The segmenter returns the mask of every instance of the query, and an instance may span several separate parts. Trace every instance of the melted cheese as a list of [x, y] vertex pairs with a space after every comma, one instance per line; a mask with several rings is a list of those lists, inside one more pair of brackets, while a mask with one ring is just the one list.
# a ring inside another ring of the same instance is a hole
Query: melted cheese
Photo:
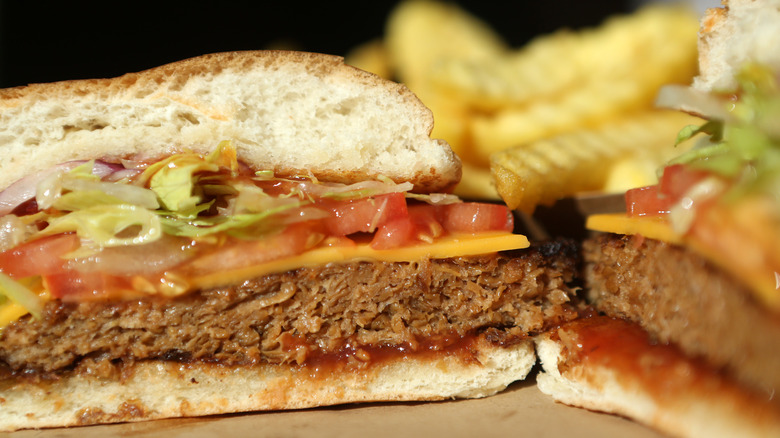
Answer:
[[665, 218], [661, 217], [629, 217], [624, 214], [600, 214], [587, 217], [586, 227], [591, 230], [618, 234], [631, 235], [637, 234], [645, 237], [670, 243], [679, 244], [683, 243], [682, 237], [673, 231]]
[[453, 235], [444, 237], [431, 244], [424, 244], [388, 250], [374, 250], [367, 243], [353, 246], [320, 248], [295, 256], [258, 265], [227, 271], [198, 276], [189, 279], [190, 288], [201, 289], [236, 283], [269, 274], [305, 267], [317, 266], [325, 264], [358, 260], [373, 260], [391, 262], [413, 261], [428, 258], [448, 258], [483, 254], [529, 247], [529, 242], [524, 235], [505, 233], [486, 233], [478, 235]]
[[[296, 256], [233, 270], [192, 277], [186, 280], [190, 289], [200, 289], [240, 283], [249, 279], [273, 273], [282, 272], [299, 268], [357, 260], [373, 260], [391, 262], [413, 261], [428, 258], [447, 258], [491, 253], [502, 251], [527, 248], [530, 242], [522, 235], [501, 232], [475, 235], [453, 235], [440, 238], [436, 242], [388, 250], [374, 250], [367, 243], [351, 246], [318, 248]], [[28, 313], [25, 308], [9, 300], [0, 307], [0, 330], [22, 316]]]
[[25, 315], [28, 313], [27, 309], [9, 300], [4, 304], [0, 306], [0, 329], [6, 326], [12, 322]]
[[588, 217], [585, 226], [591, 230], [618, 234], [637, 235], [678, 245], [683, 245], [729, 273], [748, 287], [755, 297], [769, 308], [780, 313], [780, 274], [763, 265], [754, 264], [748, 268], [734, 262], [733, 257], [740, 254], [728, 254], [717, 250], [697, 239], [689, 235], [682, 236], [674, 232], [664, 217], [629, 217], [624, 214], [601, 214]]

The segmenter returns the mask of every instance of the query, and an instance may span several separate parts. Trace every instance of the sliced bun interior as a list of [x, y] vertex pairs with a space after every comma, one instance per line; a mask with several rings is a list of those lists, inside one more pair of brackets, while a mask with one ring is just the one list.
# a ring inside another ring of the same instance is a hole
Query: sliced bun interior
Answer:
[[[761, 437], [780, 436], [780, 410], [777, 405], [758, 394], [746, 392], [742, 387], [700, 362], [689, 358], [670, 345], [651, 343], [639, 327], [627, 322], [605, 318], [594, 318], [594, 320], [577, 321], [537, 337], [537, 352], [544, 371], [536, 375], [539, 389], [563, 404], [624, 416], [672, 436], [685, 437]], [[593, 337], [591, 325], [596, 325], [603, 340], [622, 340], [618, 345], [591, 343], [580, 336], [589, 331]], [[601, 350], [596, 355], [589, 355], [595, 349]]]
[[780, 20], [780, 0], [729, 0], [724, 3], [726, 7], [708, 9], [701, 22], [699, 45], [699, 60], [700, 74], [694, 80], [693, 87], [706, 91], [731, 91], [736, 85], [735, 76], [746, 62], [757, 62], [772, 68], [776, 71], [780, 70], [780, 28], [777, 24]]
[[0, 190], [27, 174], [70, 160], [140, 157], [155, 158], [186, 149], [203, 153], [214, 149], [223, 139], [232, 141], [241, 160], [255, 169], [274, 170], [283, 175], [311, 175], [324, 180], [348, 183], [383, 175], [397, 181], [412, 181], [418, 191], [443, 191], [453, 186], [460, 179], [460, 162], [446, 142], [429, 138], [433, 125], [432, 113], [404, 86], [344, 64], [341, 57], [300, 52], [256, 51], [207, 55], [112, 79], [70, 81], [0, 90], [0, 152], [5, 158], [0, 165]]
[[123, 379], [108, 379], [86, 374], [76, 374], [50, 382], [19, 382], [1, 389], [0, 409], [3, 414], [3, 428], [7, 430], [149, 420], [170, 417], [186, 417], [261, 410], [295, 409], [355, 402], [441, 400], [451, 398], [473, 398], [493, 395], [515, 381], [524, 379], [536, 361], [532, 340], [505, 347], [495, 346], [484, 340], [476, 344], [475, 361], [444, 353], [390, 360], [364, 367], [356, 365], [320, 370], [310, 367], [290, 365], [221, 366], [199, 362], [190, 364], [160, 361], [137, 362], [123, 372]]

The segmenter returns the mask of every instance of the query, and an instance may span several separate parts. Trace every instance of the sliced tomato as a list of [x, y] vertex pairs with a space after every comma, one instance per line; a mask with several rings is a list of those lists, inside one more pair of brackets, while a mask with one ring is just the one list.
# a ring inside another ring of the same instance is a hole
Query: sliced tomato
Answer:
[[442, 224], [448, 232], [457, 233], [475, 233], [489, 231], [506, 231], [511, 232], [514, 228], [514, 220], [511, 211], [505, 205], [486, 203], [465, 202], [461, 203], [452, 204], [440, 207]]
[[20, 278], [58, 273], [66, 271], [65, 262], [61, 257], [79, 247], [79, 238], [74, 234], [61, 234], [27, 242], [9, 250], [0, 253], [0, 270], [13, 278]]
[[206, 251], [184, 267], [184, 271], [193, 275], [202, 275], [207, 273], [237, 269], [260, 264], [300, 254], [323, 241], [325, 237], [320, 223], [316, 221], [309, 221], [292, 224], [278, 234], [274, 234], [259, 240], [233, 240], [211, 251]]
[[408, 215], [405, 197], [403, 193], [391, 193], [370, 198], [346, 201], [323, 201], [317, 205], [331, 211], [331, 216], [323, 220], [330, 235], [343, 236], [360, 232], [373, 232], [380, 226], [388, 222]]
[[408, 218], [400, 218], [387, 222], [378, 228], [371, 242], [370, 246], [375, 249], [380, 250], [386, 250], [404, 246], [413, 241], [412, 237], [415, 232], [415, 224]]
[[425, 204], [407, 206], [408, 215], [393, 219], [381, 225], [377, 230], [371, 242], [371, 247], [375, 249], [389, 249], [406, 246], [420, 242], [431, 242], [436, 238], [444, 234], [444, 229], [438, 218], [439, 214], [437, 207]]
[[691, 168], [680, 164], [675, 164], [664, 168], [659, 184], [650, 186], [636, 188], [628, 190], [625, 195], [626, 201], [627, 215], [631, 217], [644, 216], [657, 216], [669, 213], [671, 206], [685, 196], [693, 186], [708, 176], [708, 172]]
[[440, 207], [436, 207], [431, 205], [421, 204], [408, 207], [410, 221], [415, 225], [415, 235], [412, 237], [418, 241], [430, 242], [434, 239], [444, 234], [445, 230], [441, 222], [440, 215], [441, 217]]
[[120, 296], [123, 291], [133, 290], [129, 279], [97, 272], [82, 272], [74, 270], [69, 270], [43, 276], [43, 279], [47, 289], [53, 297], [63, 299], [63, 301], [87, 301], [91, 299], [103, 299], [113, 296]]
[[668, 214], [672, 203], [671, 198], [660, 193], [658, 185], [653, 185], [628, 190], [625, 195], [627, 213], [628, 217], [656, 216]]
[[703, 170], [693, 169], [688, 166], [680, 164], [676, 164], [665, 167], [659, 183], [659, 193], [664, 196], [668, 197], [672, 201], [676, 201], [680, 199], [696, 184], [709, 175], [709, 173]]

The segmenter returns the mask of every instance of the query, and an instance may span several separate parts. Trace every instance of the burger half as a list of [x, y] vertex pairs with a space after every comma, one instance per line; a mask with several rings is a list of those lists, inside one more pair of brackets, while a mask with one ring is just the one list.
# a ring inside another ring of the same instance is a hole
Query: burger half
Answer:
[[460, 162], [445, 142], [429, 139], [433, 121], [430, 111], [405, 87], [351, 67], [336, 57], [298, 52], [260, 51], [208, 55], [112, 79], [40, 84], [0, 91], [0, 430], [106, 423], [272, 409], [288, 409], [364, 401], [424, 400], [488, 396], [525, 377], [536, 360], [531, 336], [574, 318], [576, 250], [562, 242], [534, 245], [513, 230], [513, 217], [504, 205], [463, 202], [447, 193], [460, 179]]
[[680, 132], [680, 140], [696, 137], [701, 141], [661, 170], [658, 184], [626, 192], [626, 214], [589, 216], [587, 226], [599, 233], [584, 243], [585, 280], [594, 314], [540, 337], [540, 355], [546, 372], [538, 378], [540, 388], [562, 402], [625, 415], [675, 436], [780, 436], [780, 404], [776, 394], [780, 387], [780, 123], [780, 53], [775, 49], [780, 39], [780, 3], [776, 1], [731, 1], [721, 8], [707, 10], [700, 34], [700, 72], [692, 87], [664, 89], [658, 103], [698, 114], [705, 119], [701, 126], [692, 126]]

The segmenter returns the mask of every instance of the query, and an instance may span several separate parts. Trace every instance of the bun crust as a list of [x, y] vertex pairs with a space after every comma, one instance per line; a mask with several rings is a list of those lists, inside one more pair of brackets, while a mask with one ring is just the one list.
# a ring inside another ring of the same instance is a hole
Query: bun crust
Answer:
[[322, 180], [350, 183], [383, 175], [397, 181], [411, 181], [418, 191], [445, 191], [460, 180], [460, 162], [445, 141], [430, 139], [434, 116], [406, 87], [344, 64], [342, 57], [302, 52], [276, 51], [248, 51], [206, 55], [111, 79], [82, 80], [33, 85], [0, 90], [0, 153], [4, 158], [0, 164], [0, 190], [30, 173], [70, 160], [101, 159], [117, 160], [130, 157], [159, 157], [184, 149], [203, 153], [214, 149], [222, 140], [232, 140], [241, 160], [256, 170], [273, 170], [282, 175], [312, 175]]
[[443, 354], [423, 357], [410, 357], [378, 363], [366, 368], [345, 366], [331, 372], [296, 366], [260, 365], [233, 367], [200, 363], [187, 364], [159, 361], [138, 362], [129, 369], [123, 369], [120, 377], [110, 379], [81, 374], [75, 374], [55, 381], [43, 383], [19, 382], [1, 388], [0, 409], [3, 413], [3, 426], [8, 430], [139, 421], [172, 417], [188, 417], [265, 410], [295, 409], [355, 402], [439, 400], [451, 398], [473, 398], [489, 396], [526, 377], [535, 362], [533, 341], [529, 340], [510, 347], [497, 347], [482, 339], [477, 345], [476, 360], [464, 360], [452, 355]]
[[536, 337], [537, 352], [543, 371], [537, 375], [538, 388], [559, 402], [569, 405], [624, 416], [669, 435], [679, 437], [773, 437], [780, 436], [780, 414], [777, 407], [761, 397], [745, 391], [718, 373], [682, 355], [670, 355], [667, 348], [660, 352], [649, 344], [643, 349], [635, 350], [629, 347], [632, 362], [626, 367], [624, 357], [609, 355], [605, 361], [584, 359], [573, 346], [578, 344], [576, 323]]
[[709, 8], [701, 21], [699, 37], [699, 63], [700, 73], [694, 80], [693, 87], [705, 91], [732, 91], [736, 85], [735, 76], [746, 62], [757, 62], [768, 66], [776, 71], [780, 70], [780, 53], [777, 49], [780, 44], [780, 0], [723, 0], [724, 8]]

